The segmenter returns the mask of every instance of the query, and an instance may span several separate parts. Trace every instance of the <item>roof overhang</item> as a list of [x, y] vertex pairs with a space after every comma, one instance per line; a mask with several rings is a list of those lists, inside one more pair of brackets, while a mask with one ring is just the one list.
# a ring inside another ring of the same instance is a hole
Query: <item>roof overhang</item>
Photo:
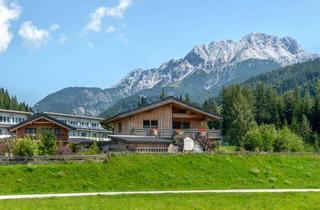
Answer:
[[160, 143], [165, 144], [169, 144], [173, 142], [174, 141], [170, 139], [166, 139], [152, 136], [143, 136], [125, 135], [109, 135], [110, 138], [114, 141], [114, 140], [119, 141], [125, 143], [137, 143], [144, 144], [142, 143], [151, 144], [158, 144]]
[[214, 120], [222, 120], [223, 118], [222, 116], [212, 113], [202, 109], [202, 108], [189, 104], [186, 103], [180, 100], [173, 97], [169, 97], [165, 99], [164, 100], [147, 105], [143, 107], [142, 107], [129, 111], [118, 114], [106, 120], [107, 124], [108, 123], [119, 120], [123, 118], [128, 117], [132, 115], [154, 109], [160, 106], [163, 106], [169, 104], [176, 104], [182, 107], [203, 115]]
[[76, 130], [75, 128], [64, 123], [60, 122], [57, 120], [51, 117], [46, 115], [47, 114], [37, 114], [29, 119], [16, 125], [10, 127], [9, 130], [10, 132], [14, 132], [18, 129], [26, 125], [31, 124], [41, 119], [44, 119], [50, 122], [58, 125], [70, 131], [71, 130]]

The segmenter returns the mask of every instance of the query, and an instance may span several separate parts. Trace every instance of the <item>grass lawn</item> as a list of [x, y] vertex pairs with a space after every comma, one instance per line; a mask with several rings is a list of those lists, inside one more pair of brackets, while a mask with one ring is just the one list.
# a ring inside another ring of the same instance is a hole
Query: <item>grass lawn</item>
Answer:
[[184, 209], [182, 210], [193, 209], [248, 209], [279, 209], [283, 210], [306, 209], [306, 210], [319, 209], [320, 203], [320, 193], [284, 193], [278, 194], [272, 193], [266, 193], [264, 194], [199, 194], [177, 195], [147, 195], [125, 196], [104, 197], [104, 196], [87, 197], [65, 198], [32, 199], [30, 200], [12, 200], [0, 201], [0, 209], [37, 210], [35, 209], [43, 210], [52, 209], [67, 210], [74, 209], [78, 210], [115, 209]]
[[115, 155], [111, 157], [108, 163], [57, 164], [37, 165], [22, 165], [0, 166], [0, 194], [56, 193], [71, 192], [125, 191], [150, 190], [171, 190], [194, 189], [232, 189], [255, 188], [320, 188], [320, 157], [315, 155], [258, 155], [248, 154], [244, 155], [234, 154], [225, 155], [199, 154], [178, 155], [130, 154], [128, 155]]

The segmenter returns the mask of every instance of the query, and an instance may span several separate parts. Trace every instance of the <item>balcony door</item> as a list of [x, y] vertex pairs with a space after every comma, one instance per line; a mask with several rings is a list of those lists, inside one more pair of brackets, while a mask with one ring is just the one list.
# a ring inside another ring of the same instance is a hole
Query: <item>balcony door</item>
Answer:
[[190, 129], [190, 122], [185, 122], [173, 121], [172, 125], [173, 129]]

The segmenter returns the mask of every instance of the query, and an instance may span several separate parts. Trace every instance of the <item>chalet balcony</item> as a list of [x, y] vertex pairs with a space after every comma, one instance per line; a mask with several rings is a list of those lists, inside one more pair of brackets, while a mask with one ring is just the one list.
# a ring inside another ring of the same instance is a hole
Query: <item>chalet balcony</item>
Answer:
[[[157, 136], [161, 138], [170, 138], [174, 136], [178, 131], [182, 133], [184, 134], [182, 135], [193, 135], [199, 133], [199, 129], [155, 129], [133, 128], [130, 135], [141, 136]], [[216, 139], [220, 139], [221, 137], [221, 130], [219, 129], [207, 129], [206, 131], [208, 135], [209, 138]]]

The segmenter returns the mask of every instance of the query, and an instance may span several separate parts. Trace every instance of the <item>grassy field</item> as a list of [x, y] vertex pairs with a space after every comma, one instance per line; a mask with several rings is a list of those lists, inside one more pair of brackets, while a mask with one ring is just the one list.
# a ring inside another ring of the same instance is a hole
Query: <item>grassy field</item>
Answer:
[[305, 210], [319, 209], [320, 203], [320, 194], [314, 193], [300, 193], [272, 194], [269, 193], [265, 194], [199, 194], [177, 195], [159, 195], [155, 196], [151, 195], [125, 196], [103, 197], [104, 196], [88, 197], [66, 198], [34, 199], [28, 200], [14, 200], [0, 201], [0, 209], [8, 210], [6, 209], [15, 210], [13, 209], [26, 210], [48, 209], [71, 210], [76, 209], [76, 210], [121, 209], [181, 209], [185, 210], [190, 209], [231, 209], [235, 210], [240, 209], [279, 209], [284, 210], [307, 209]]
[[260, 188], [320, 188], [320, 158], [315, 155], [302, 156], [294, 155], [240, 155], [236, 154], [230, 155], [209, 155], [201, 154], [179, 155], [145, 155], [134, 154], [130, 155], [113, 155], [107, 163], [58, 164], [36, 165], [22, 165], [0, 166], [0, 194], [54, 193], [71, 192], [123, 191], [140, 190], [162, 190], [169, 189], [173, 190], [192, 189], [227, 189]]

